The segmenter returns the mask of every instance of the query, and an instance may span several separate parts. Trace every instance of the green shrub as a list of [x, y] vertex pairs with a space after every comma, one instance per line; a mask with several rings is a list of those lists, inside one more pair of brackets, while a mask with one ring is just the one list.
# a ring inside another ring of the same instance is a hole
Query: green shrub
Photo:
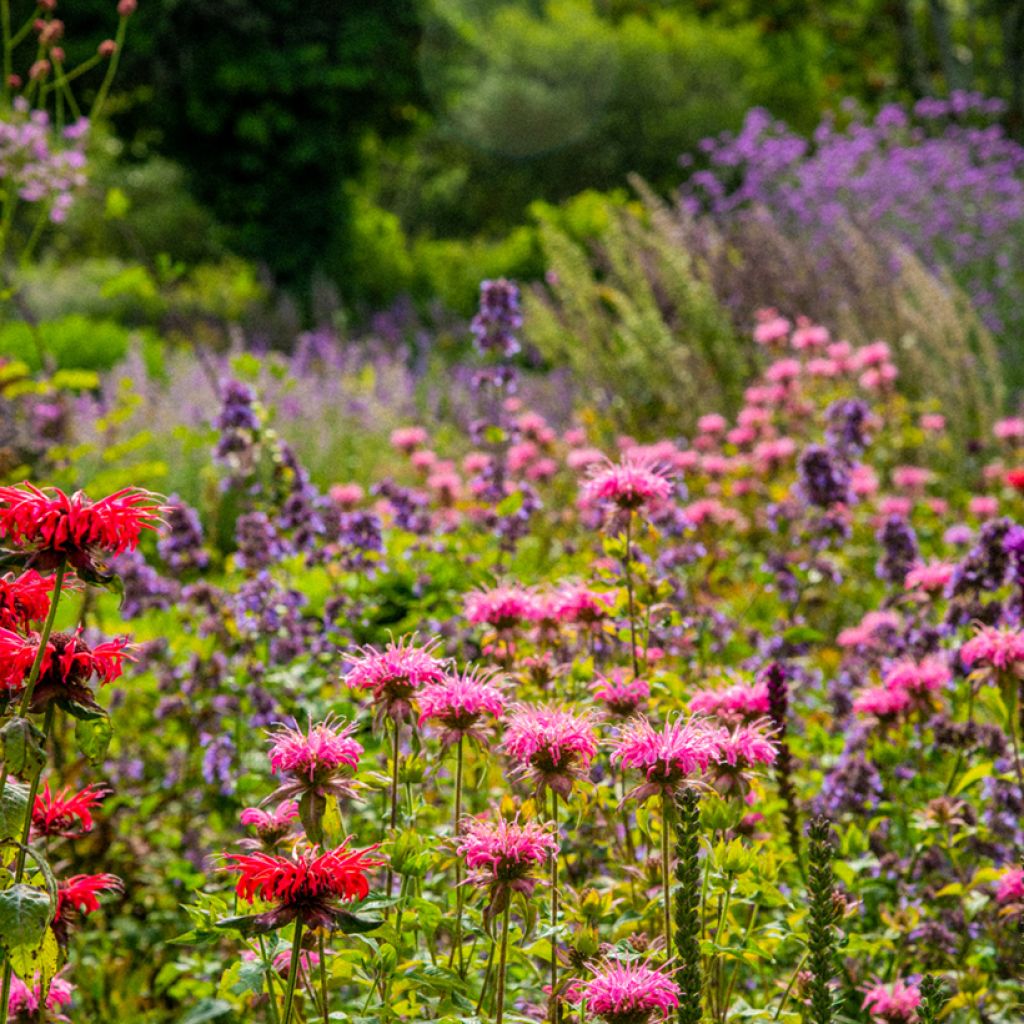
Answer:
[[111, 320], [94, 320], [79, 314], [73, 314], [57, 320], [40, 322], [35, 333], [25, 322], [11, 321], [0, 327], [0, 357], [24, 361], [34, 372], [41, 368], [43, 353], [61, 369], [108, 370], [125, 358], [131, 346], [134, 332]]

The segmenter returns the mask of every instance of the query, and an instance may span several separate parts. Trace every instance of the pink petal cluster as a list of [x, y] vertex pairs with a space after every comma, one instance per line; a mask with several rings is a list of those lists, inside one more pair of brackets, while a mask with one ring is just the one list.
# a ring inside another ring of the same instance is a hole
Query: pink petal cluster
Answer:
[[689, 709], [694, 714], [714, 716], [727, 722], [759, 719], [769, 712], [769, 699], [767, 682], [759, 680], [753, 683], [736, 683], [720, 689], [699, 691], [689, 700]]
[[500, 632], [511, 630], [523, 624], [536, 621], [542, 609], [537, 594], [532, 590], [519, 585], [511, 585], [471, 592], [465, 598], [465, 615], [470, 623], [487, 625]]
[[272, 745], [268, 756], [274, 772], [307, 778], [310, 781], [331, 776], [341, 767], [356, 768], [364, 747], [351, 737], [356, 727], [352, 723], [345, 725], [332, 717], [310, 727], [305, 733], [296, 726], [292, 728], [280, 727], [271, 733]]
[[913, 589], [928, 591], [938, 591], [944, 589], [951, 579], [956, 567], [950, 563], [933, 561], [929, 563], [916, 566], [909, 571], [905, 579], [905, 585], [908, 590]]
[[766, 719], [753, 724], [737, 726], [730, 732], [723, 730], [717, 735], [718, 751], [716, 759], [719, 765], [743, 770], [760, 765], [771, 765], [775, 760], [778, 752], [776, 744], [767, 733], [770, 724]]
[[888, 720], [894, 718], [911, 706], [911, 697], [909, 692], [901, 688], [891, 688], [884, 685], [863, 689], [855, 698], [853, 704], [853, 711], [858, 714], [871, 716], [881, 720]]
[[574, 983], [569, 993], [574, 1002], [585, 1001], [589, 1013], [604, 1020], [609, 1024], [644, 1024], [655, 1016], [665, 1018], [679, 1005], [678, 986], [664, 973], [640, 963], [607, 961], [597, 966], [593, 977], [586, 981]]
[[999, 628], [987, 626], [980, 628], [976, 635], [966, 642], [961, 649], [960, 654], [961, 660], [966, 667], [973, 668], [976, 664], [1002, 671], [1020, 671], [1024, 663], [1024, 633], [1008, 628]]
[[874, 646], [881, 638], [880, 634], [900, 627], [900, 618], [897, 613], [885, 610], [867, 612], [859, 625], [842, 630], [837, 639], [838, 646], [845, 647]]
[[499, 718], [505, 711], [505, 700], [501, 690], [493, 683], [494, 675], [470, 670], [461, 674], [451, 673], [439, 682], [426, 684], [417, 696], [420, 709], [419, 726], [429, 721], [438, 723], [443, 729], [442, 742], [446, 747], [467, 735], [483, 738], [479, 727], [484, 714]]
[[999, 879], [996, 895], [997, 902], [1001, 904], [1007, 904], [1024, 902], [1024, 869], [1017, 867], [1010, 867], [1005, 870]]
[[623, 669], [617, 668], [609, 671], [607, 675], [598, 677], [591, 687], [591, 691], [595, 698], [604, 704], [612, 714], [622, 717], [628, 717], [635, 713], [637, 708], [650, 697], [650, 686], [644, 679], [632, 676]]
[[[287, 835], [291, 827], [291, 823], [299, 818], [299, 809], [296, 800], [282, 800], [272, 812], [255, 807], [246, 808], [241, 812], [240, 823], [254, 828], [260, 841], [267, 847], [272, 847]], [[244, 844], [251, 848], [257, 847], [258, 843], [253, 840], [244, 840]]]
[[706, 770], [710, 764], [718, 759], [722, 730], [699, 718], [684, 719], [680, 718], [667, 722], [659, 732], [646, 717], [637, 717], [629, 722], [615, 743], [611, 757], [625, 768], [632, 768], [643, 773], [647, 782], [628, 794], [642, 802], [658, 793], [671, 794], [692, 774]]
[[627, 452], [618, 464], [608, 462], [593, 473], [582, 489], [582, 497], [587, 504], [613, 504], [623, 510], [637, 510], [646, 506], [655, 505], [668, 499], [672, 493], [672, 484], [665, 469], [643, 456], [637, 456]]
[[507, 720], [504, 747], [509, 756], [536, 780], [539, 794], [546, 786], [565, 798], [570, 794], [574, 782], [588, 768], [597, 752], [597, 741], [593, 726], [593, 715], [587, 711], [577, 714], [567, 709], [555, 706], [516, 705]]
[[898, 689], [903, 690], [912, 695], [918, 696], [937, 691], [946, 686], [952, 679], [951, 669], [940, 657], [928, 656], [918, 662], [907, 660], [901, 661], [890, 667], [883, 678], [883, 685], [892, 690]]
[[437, 640], [419, 647], [413, 638], [406, 637], [388, 644], [384, 650], [367, 647], [361, 649], [357, 655], [349, 658], [350, 666], [344, 680], [350, 688], [370, 690], [381, 715], [385, 714], [397, 721], [412, 717], [412, 700], [417, 691], [425, 685], [442, 681], [445, 676], [445, 663], [435, 655]]
[[898, 979], [890, 986], [879, 983], [867, 991], [861, 1008], [870, 1012], [874, 1020], [891, 1024], [913, 1024], [917, 1019], [916, 1011], [921, 1002], [921, 996], [917, 987]]
[[612, 608], [613, 599], [610, 594], [593, 590], [582, 584], [573, 584], [560, 590], [555, 599], [556, 616], [561, 622], [591, 627], [607, 618]]

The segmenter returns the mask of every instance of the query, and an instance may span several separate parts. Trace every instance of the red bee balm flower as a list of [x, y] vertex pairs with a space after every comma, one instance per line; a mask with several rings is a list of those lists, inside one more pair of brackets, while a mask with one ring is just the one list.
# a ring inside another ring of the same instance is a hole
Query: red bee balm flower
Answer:
[[99, 805], [111, 792], [104, 787], [90, 785], [74, 795], [69, 787], [55, 793], [51, 792], [48, 782], [36, 798], [33, 813], [33, 831], [35, 836], [53, 836], [74, 837], [90, 832], [93, 826], [92, 809]]
[[28, 630], [31, 623], [43, 621], [49, 613], [51, 596], [54, 584], [54, 577], [44, 577], [34, 570], [30, 570], [15, 579], [7, 578], [0, 579], [0, 627], [12, 630]]
[[290, 858], [264, 853], [227, 855], [228, 869], [239, 873], [236, 890], [239, 897], [251, 904], [257, 899], [277, 905], [254, 919], [254, 929], [259, 932], [271, 931], [286, 925], [298, 917], [307, 927], [334, 929], [344, 923], [345, 914], [337, 904], [365, 899], [370, 889], [366, 872], [383, 864], [382, 860], [368, 856], [377, 846], [361, 850], [350, 850], [347, 840], [336, 849], [318, 853], [316, 848], [307, 848]]
[[665, 974], [641, 964], [607, 962], [597, 966], [593, 979], [575, 983], [569, 991], [573, 1002], [585, 1000], [589, 1016], [599, 1018], [610, 1024], [645, 1024], [654, 1017], [665, 1018], [679, 1005], [678, 986]]
[[59, 883], [57, 889], [57, 904], [52, 926], [56, 937], [62, 946], [67, 946], [70, 928], [80, 914], [89, 914], [100, 909], [98, 894], [109, 892], [123, 893], [124, 886], [120, 878], [111, 874], [99, 874], [95, 875], [75, 875]]
[[101, 556], [115, 556], [137, 547], [143, 530], [156, 528], [162, 508], [154, 495], [141, 489], [126, 488], [97, 502], [91, 502], [81, 490], [70, 496], [55, 488], [40, 489], [28, 483], [17, 486], [0, 487], [0, 535], [12, 547], [31, 555], [30, 562], [39, 568], [52, 570], [64, 559], [76, 570], [96, 572], [95, 560]]
[[[88, 683], [94, 675], [103, 683], [110, 683], [121, 675], [129, 646], [127, 639], [122, 637], [102, 642], [90, 647], [78, 633], [52, 633], [41, 666], [40, 675], [32, 694], [31, 711], [40, 712], [53, 702], [71, 712], [78, 706], [93, 710], [100, 710]], [[40, 639], [36, 634], [22, 636], [10, 630], [0, 628], [0, 688], [12, 694], [22, 689], [38, 652]]]

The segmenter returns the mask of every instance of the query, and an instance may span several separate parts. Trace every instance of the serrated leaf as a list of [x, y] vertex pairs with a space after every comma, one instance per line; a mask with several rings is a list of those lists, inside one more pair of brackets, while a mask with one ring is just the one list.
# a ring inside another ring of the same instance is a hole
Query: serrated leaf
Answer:
[[76, 742], [80, 752], [94, 765], [102, 761], [106, 756], [112, 734], [112, 729], [109, 718], [105, 715], [86, 719], [80, 719], [76, 722], [75, 731]]
[[46, 762], [46, 756], [43, 748], [44, 740], [43, 734], [28, 719], [16, 716], [4, 724], [0, 731], [0, 755], [9, 772], [16, 775], [22, 775], [39, 771]]
[[0, 842], [15, 838], [20, 840], [24, 824], [28, 801], [29, 792], [28, 787], [8, 777], [0, 801]]
[[52, 905], [49, 893], [23, 883], [17, 883], [0, 893], [0, 943], [9, 951], [22, 947], [35, 949], [41, 945], [52, 916]]

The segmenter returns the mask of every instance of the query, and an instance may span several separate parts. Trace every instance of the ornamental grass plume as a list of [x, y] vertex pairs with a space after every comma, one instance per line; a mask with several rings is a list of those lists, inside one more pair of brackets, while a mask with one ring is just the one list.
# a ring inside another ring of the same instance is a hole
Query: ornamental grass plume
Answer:
[[639, 963], [606, 960], [595, 965], [590, 979], [573, 983], [570, 989], [570, 1000], [585, 1004], [587, 1017], [600, 1019], [608, 1024], [647, 1024], [651, 1021], [667, 1019], [679, 1005], [678, 985], [666, 973]]

